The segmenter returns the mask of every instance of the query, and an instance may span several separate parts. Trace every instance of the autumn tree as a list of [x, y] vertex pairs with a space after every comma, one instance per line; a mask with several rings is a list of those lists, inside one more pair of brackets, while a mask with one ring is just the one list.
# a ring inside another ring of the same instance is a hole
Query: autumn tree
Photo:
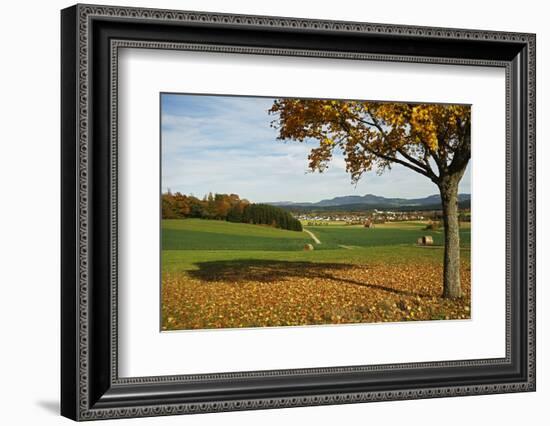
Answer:
[[327, 168], [336, 149], [343, 152], [347, 171], [351, 176], [352, 182], [357, 182], [365, 171], [376, 170], [380, 173], [396, 164], [403, 166], [426, 177], [436, 184], [441, 195], [445, 238], [444, 258], [443, 297], [457, 298], [462, 296], [460, 281], [460, 255], [458, 201], [458, 187], [470, 158], [470, 107], [462, 105], [446, 105], [298, 99], [276, 99], [269, 112], [277, 117], [272, 124], [279, 131], [278, 139], [299, 141], [316, 140], [319, 144], [310, 150], [309, 165], [311, 170], [322, 172]]
[[214, 201], [214, 207], [216, 218], [221, 219], [225, 219], [230, 211], [231, 207], [229, 196], [225, 194], [215, 194]]
[[255, 224], [272, 226], [278, 228], [302, 232], [302, 227], [300, 221], [296, 219], [288, 212], [278, 207], [264, 204], [251, 204], [247, 199], [242, 199], [236, 194], [214, 194], [210, 193], [201, 200], [191, 195], [183, 195], [178, 192], [174, 194], [167, 192], [162, 195], [162, 219], [176, 219], [195, 218], [217, 220], [225, 220], [230, 222]]

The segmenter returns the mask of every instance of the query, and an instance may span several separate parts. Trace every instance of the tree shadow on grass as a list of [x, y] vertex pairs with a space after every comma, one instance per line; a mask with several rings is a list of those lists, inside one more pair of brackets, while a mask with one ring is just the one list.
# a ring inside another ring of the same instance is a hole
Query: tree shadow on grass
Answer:
[[252, 259], [237, 259], [233, 260], [208, 261], [194, 263], [199, 268], [187, 272], [189, 276], [208, 283], [229, 282], [237, 283], [247, 281], [259, 282], [267, 284], [293, 278], [301, 278], [330, 280], [347, 284], [351, 284], [383, 291], [404, 296], [414, 296], [427, 297], [421, 294], [393, 288], [388, 286], [351, 279], [340, 276], [334, 273], [349, 271], [358, 267], [358, 265], [338, 263], [320, 263], [297, 261], [287, 261]]

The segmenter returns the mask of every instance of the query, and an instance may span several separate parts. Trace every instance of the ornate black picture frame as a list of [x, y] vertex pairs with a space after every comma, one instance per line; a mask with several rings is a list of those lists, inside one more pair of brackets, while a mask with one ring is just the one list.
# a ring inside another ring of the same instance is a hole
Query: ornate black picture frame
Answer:
[[[61, 12], [62, 84], [62, 268], [61, 299], [62, 339], [61, 414], [75, 420], [86, 420], [377, 401], [529, 391], [535, 391], [535, 35], [530, 34], [237, 15], [86, 5], [76, 5]], [[500, 67], [506, 70], [507, 147], [506, 182], [506, 354], [505, 358], [420, 363], [353, 366], [328, 366], [324, 368], [171, 376], [123, 378], [118, 377], [117, 326], [117, 55], [120, 47], [191, 50], [409, 62]]]

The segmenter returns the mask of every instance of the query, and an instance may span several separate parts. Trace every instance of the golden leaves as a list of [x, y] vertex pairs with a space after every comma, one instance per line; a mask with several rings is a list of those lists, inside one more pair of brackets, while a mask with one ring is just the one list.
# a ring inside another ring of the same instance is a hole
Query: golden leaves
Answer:
[[312, 264], [311, 269], [300, 274], [284, 265], [259, 266], [241, 275], [242, 271], [219, 271], [213, 276], [193, 276], [189, 273], [164, 274], [162, 293], [162, 329], [167, 330], [212, 328], [227, 328], [384, 322], [419, 320], [465, 319], [470, 318], [470, 272], [468, 264], [462, 264], [461, 275], [464, 297], [456, 300], [441, 299], [442, 267], [424, 263], [420, 264], [382, 265], [337, 265]]
[[415, 134], [417, 140], [422, 142], [428, 146], [430, 150], [435, 151], [438, 147], [438, 140], [437, 136], [438, 128], [437, 121], [438, 117], [438, 113], [441, 108], [439, 105], [418, 105], [413, 107], [410, 119], [411, 133]]

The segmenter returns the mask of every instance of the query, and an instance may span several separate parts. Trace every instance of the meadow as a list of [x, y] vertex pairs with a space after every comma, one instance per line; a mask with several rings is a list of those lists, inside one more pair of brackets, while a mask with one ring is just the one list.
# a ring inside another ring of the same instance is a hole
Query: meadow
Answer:
[[[425, 222], [398, 222], [382, 224], [371, 230], [358, 225], [303, 226], [321, 241], [316, 245], [308, 233], [278, 229], [267, 226], [199, 219], [165, 219], [162, 223], [162, 330], [273, 326], [444, 319], [466, 319], [470, 317], [470, 230], [467, 224], [461, 230], [461, 275], [465, 296], [457, 300], [441, 299], [442, 280], [443, 230], [425, 230]], [[417, 246], [416, 239], [427, 234], [433, 237], [434, 246]], [[314, 250], [304, 251], [305, 244], [313, 244]]]

